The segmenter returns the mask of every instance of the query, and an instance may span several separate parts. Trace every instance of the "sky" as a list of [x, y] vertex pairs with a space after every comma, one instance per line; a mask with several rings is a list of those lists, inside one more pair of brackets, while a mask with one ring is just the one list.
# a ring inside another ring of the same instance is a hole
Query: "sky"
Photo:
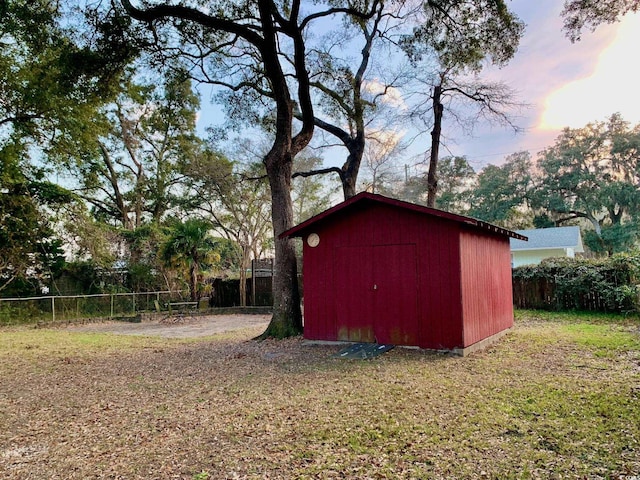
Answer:
[[489, 78], [505, 82], [517, 92], [519, 101], [530, 104], [530, 108], [521, 111], [516, 122], [524, 131], [519, 134], [498, 127], [478, 126], [472, 138], [458, 138], [457, 143], [449, 145], [450, 153], [464, 155], [476, 170], [489, 163], [500, 164], [508, 154], [528, 149], [534, 157], [544, 148], [552, 145], [564, 127], [581, 128], [590, 122], [603, 121], [613, 113], [620, 112], [624, 119], [634, 124], [640, 123], [640, 80], [636, 66], [640, 44], [640, 14], [626, 15], [620, 23], [598, 27], [595, 32], [584, 30], [581, 41], [573, 43], [563, 34], [560, 14], [563, 2], [555, 0], [517, 0], [511, 3], [512, 8], [527, 25], [517, 53], [506, 68], [484, 72]]
[[[629, 14], [619, 23], [599, 26], [594, 33], [585, 29], [579, 42], [571, 43], [562, 30], [561, 10], [564, 2], [556, 0], [513, 0], [509, 6], [526, 24], [525, 32], [515, 56], [505, 68], [485, 70], [482, 74], [483, 79], [505, 82], [517, 93], [517, 101], [530, 105], [515, 115], [515, 122], [523, 131], [517, 134], [503, 127], [477, 124], [472, 136], [443, 131], [448, 137], [440, 155], [464, 155], [477, 172], [487, 164], [502, 164], [508, 154], [529, 150], [534, 158], [538, 152], [552, 145], [564, 127], [581, 128], [590, 122], [606, 120], [613, 113], [620, 112], [624, 119], [635, 125], [640, 122], [640, 76], [636, 73], [638, 53], [640, 49], [640, 14]], [[204, 93], [200, 125], [203, 130], [215, 118], [219, 123], [223, 115], [219, 107], [210, 103]], [[429, 147], [429, 135], [423, 135], [420, 141], [412, 145], [405, 164], [420, 161]], [[343, 149], [325, 152], [325, 166], [341, 165], [345, 157]]]

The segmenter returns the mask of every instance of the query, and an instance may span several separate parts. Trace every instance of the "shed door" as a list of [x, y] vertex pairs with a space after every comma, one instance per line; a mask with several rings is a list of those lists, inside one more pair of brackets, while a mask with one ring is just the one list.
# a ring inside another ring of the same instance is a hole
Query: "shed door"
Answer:
[[336, 248], [334, 269], [337, 328], [338, 340], [386, 343], [402, 345], [417, 345], [418, 336], [417, 277], [416, 248], [414, 244], [391, 245]]

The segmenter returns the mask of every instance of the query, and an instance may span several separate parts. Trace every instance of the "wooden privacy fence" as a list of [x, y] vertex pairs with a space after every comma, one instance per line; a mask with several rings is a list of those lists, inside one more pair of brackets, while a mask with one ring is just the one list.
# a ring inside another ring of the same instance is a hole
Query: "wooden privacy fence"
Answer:
[[515, 308], [526, 309], [565, 310], [575, 310], [628, 313], [637, 311], [640, 304], [639, 289], [638, 285], [623, 284], [613, 285], [602, 282], [580, 282], [580, 279], [553, 279], [541, 277], [525, 278], [513, 277], [513, 300]]
[[[246, 281], [246, 306], [260, 307], [273, 306], [273, 294], [272, 290], [274, 271], [274, 258], [262, 259], [252, 260], [251, 269], [251, 275]], [[210, 282], [212, 287], [209, 300], [209, 306], [213, 308], [226, 307], [233, 307], [240, 306], [240, 279], [214, 279]], [[301, 296], [303, 295], [302, 268], [302, 257], [297, 258], [299, 292]]]
[[590, 259], [546, 259], [538, 265], [529, 265], [516, 268], [512, 272], [514, 305], [518, 308], [549, 309], [556, 310], [580, 310], [627, 313], [640, 311], [640, 252], [616, 254], [606, 258]]
[[552, 309], [556, 307], [555, 294], [555, 284], [544, 278], [527, 279], [517, 278], [513, 278], [513, 299], [514, 307], [524, 309]]
[[513, 293], [514, 307], [522, 309], [570, 310], [604, 311], [603, 312], [618, 310], [611, 303], [609, 295], [595, 290], [588, 290], [580, 292], [562, 292], [554, 280], [543, 278], [532, 278], [528, 279], [516, 278], [513, 281]]
[[[240, 305], [240, 279], [214, 279], [211, 284], [212, 286], [209, 302], [209, 307], [231, 307]], [[246, 306], [273, 306], [272, 281], [272, 277], [254, 277], [247, 279], [246, 297]]]

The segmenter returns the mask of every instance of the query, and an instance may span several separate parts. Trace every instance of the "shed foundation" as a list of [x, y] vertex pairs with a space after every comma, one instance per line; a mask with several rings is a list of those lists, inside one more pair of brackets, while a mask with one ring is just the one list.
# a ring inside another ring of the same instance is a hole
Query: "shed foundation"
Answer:
[[[511, 331], [512, 329], [508, 328], [467, 347], [450, 349], [431, 349], [414, 346], [397, 345], [396, 348], [401, 348], [421, 350], [426, 352], [430, 352], [448, 354], [464, 357], [476, 352], [484, 349], [497, 342], [502, 337]], [[359, 343], [359, 342], [315, 340], [304, 339], [303, 341], [303, 345], [330, 345], [340, 346]]]

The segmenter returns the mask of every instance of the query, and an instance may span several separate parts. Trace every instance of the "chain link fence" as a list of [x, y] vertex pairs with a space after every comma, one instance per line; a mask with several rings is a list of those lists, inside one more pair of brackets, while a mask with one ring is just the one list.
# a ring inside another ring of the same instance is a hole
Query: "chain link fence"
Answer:
[[0, 298], [0, 326], [34, 324], [33, 325], [77, 322], [97, 318], [104, 318], [136, 321], [142, 312], [152, 312], [161, 306], [171, 301], [183, 298], [183, 292], [158, 291], [160, 292], [126, 293], [63, 296], [50, 296], [23, 298]]

